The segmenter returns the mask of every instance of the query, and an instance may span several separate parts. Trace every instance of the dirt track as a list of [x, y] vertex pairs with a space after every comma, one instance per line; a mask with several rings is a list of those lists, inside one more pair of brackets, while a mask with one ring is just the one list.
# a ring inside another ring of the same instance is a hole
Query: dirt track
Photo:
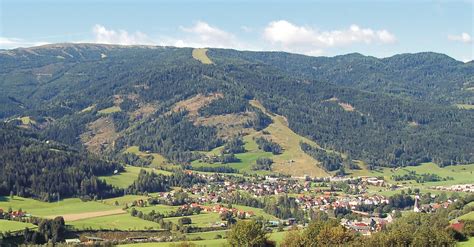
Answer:
[[[112, 210], [105, 211], [91, 212], [84, 213], [70, 214], [62, 215], [65, 221], [75, 221], [83, 219], [93, 218], [103, 216], [122, 214], [126, 213], [127, 212], [121, 209], [114, 209]], [[55, 216], [47, 216], [47, 218], [53, 218], [57, 216]]]

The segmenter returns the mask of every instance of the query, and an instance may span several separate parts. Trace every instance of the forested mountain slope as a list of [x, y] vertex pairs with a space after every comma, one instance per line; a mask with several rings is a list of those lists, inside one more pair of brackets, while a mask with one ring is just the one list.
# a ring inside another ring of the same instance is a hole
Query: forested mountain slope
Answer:
[[378, 59], [355, 54], [330, 58], [317, 58], [291, 54], [264, 52], [258, 53], [216, 49], [206, 51], [212, 63], [204, 64], [193, 58], [191, 48], [90, 45], [86, 44], [61, 44], [32, 48], [0, 51], [0, 118], [11, 122], [20, 117], [29, 116], [36, 123], [33, 127], [49, 138], [81, 148], [112, 156], [119, 154], [128, 146], [139, 146], [140, 150], [160, 153], [173, 163], [188, 163], [200, 157], [200, 151], [208, 151], [227, 142], [226, 131], [236, 127], [231, 124], [219, 125], [215, 119], [241, 119], [237, 129], [243, 132], [247, 129], [261, 130], [270, 124], [268, 116], [248, 102], [254, 99], [262, 103], [268, 112], [285, 116], [292, 131], [316, 141], [323, 149], [317, 159], [323, 159], [327, 150], [336, 151], [348, 160], [357, 159], [365, 161], [370, 167], [415, 165], [421, 162], [433, 161], [441, 165], [470, 163], [474, 162], [474, 111], [454, 108], [452, 103], [472, 103], [473, 65], [461, 63], [443, 55], [428, 53], [400, 55], [384, 59]]
[[100, 181], [96, 176], [110, 175], [123, 169], [121, 165], [102, 160], [92, 155], [72, 149], [64, 145], [51, 141], [41, 141], [38, 136], [30, 131], [18, 128], [8, 124], [0, 123], [0, 195], [7, 195], [11, 194], [28, 197], [34, 197], [46, 201], [57, 200], [61, 198], [75, 196], [84, 198], [107, 197], [120, 194], [122, 192]]
[[427, 100], [434, 103], [459, 103], [474, 104], [474, 62], [463, 63], [443, 54], [428, 52], [412, 54], [402, 54], [380, 59], [355, 53], [333, 57], [311, 57], [302, 55], [277, 52], [242, 52], [227, 50], [218, 50], [212, 49], [210, 55], [226, 57], [237, 57], [244, 60], [266, 63], [276, 67], [292, 75], [314, 80], [331, 83], [372, 92], [378, 92], [407, 97], [418, 100]]

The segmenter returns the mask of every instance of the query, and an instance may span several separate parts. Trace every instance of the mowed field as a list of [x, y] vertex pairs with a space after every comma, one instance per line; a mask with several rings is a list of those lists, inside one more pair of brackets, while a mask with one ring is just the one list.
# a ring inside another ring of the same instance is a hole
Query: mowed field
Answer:
[[152, 229], [157, 230], [161, 228], [157, 223], [150, 221], [143, 220], [137, 217], [133, 217], [128, 213], [123, 214], [91, 218], [87, 219], [68, 222], [67, 224], [77, 229], [86, 229], [99, 230], [103, 229], [122, 230], [145, 230]]
[[95, 212], [109, 211], [118, 209], [120, 208], [95, 201], [83, 202], [79, 199], [74, 198], [62, 200], [58, 202], [53, 202], [51, 203], [38, 201], [33, 199], [25, 198], [20, 197], [16, 196], [12, 199], [6, 196], [4, 197], [0, 197], [0, 208], [6, 210], [11, 207], [14, 210], [22, 209], [22, 210], [35, 216], [48, 217], [62, 216], [71, 214], [75, 214]]
[[31, 229], [36, 228], [36, 226], [32, 224], [28, 223], [18, 222], [16, 221], [0, 220], [0, 233], [5, 232], [12, 232], [24, 230], [25, 228], [29, 228]]

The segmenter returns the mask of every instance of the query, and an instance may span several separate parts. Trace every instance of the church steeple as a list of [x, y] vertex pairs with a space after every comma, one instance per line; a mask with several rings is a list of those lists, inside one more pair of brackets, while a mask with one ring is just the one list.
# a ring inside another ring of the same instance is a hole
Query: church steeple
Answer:
[[414, 212], [420, 212], [419, 203], [418, 201], [419, 197], [417, 194], [415, 197], [414, 210]]

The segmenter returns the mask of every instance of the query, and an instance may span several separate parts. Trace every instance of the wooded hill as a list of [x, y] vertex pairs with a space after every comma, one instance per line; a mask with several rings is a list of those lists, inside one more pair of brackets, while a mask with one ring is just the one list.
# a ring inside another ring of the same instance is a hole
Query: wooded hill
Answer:
[[[0, 119], [11, 122], [19, 122], [18, 118], [28, 116], [34, 121], [26, 125], [50, 139], [112, 157], [132, 145], [140, 146], [140, 150], [160, 153], [173, 163], [187, 163], [199, 157], [198, 151], [208, 151], [225, 143], [227, 139], [225, 131], [237, 125], [242, 133], [246, 129], [262, 130], [270, 123], [268, 116], [248, 103], [252, 99], [258, 100], [268, 112], [284, 116], [293, 131], [318, 143], [321, 147], [367, 163], [370, 168], [381, 166], [398, 167], [432, 161], [441, 165], [474, 163], [474, 111], [455, 108], [454, 103], [472, 104], [474, 95], [474, 64], [459, 62], [444, 55], [432, 53], [404, 54], [382, 59], [353, 54], [334, 57], [313, 57], [275, 52], [247, 52], [209, 48], [207, 53], [213, 64], [204, 64], [193, 58], [191, 48], [139, 46], [117, 46], [86, 44], [59, 44], [39, 47], [0, 51]], [[218, 125], [224, 119], [243, 120], [238, 124]], [[175, 106], [186, 103], [181, 109]]]

